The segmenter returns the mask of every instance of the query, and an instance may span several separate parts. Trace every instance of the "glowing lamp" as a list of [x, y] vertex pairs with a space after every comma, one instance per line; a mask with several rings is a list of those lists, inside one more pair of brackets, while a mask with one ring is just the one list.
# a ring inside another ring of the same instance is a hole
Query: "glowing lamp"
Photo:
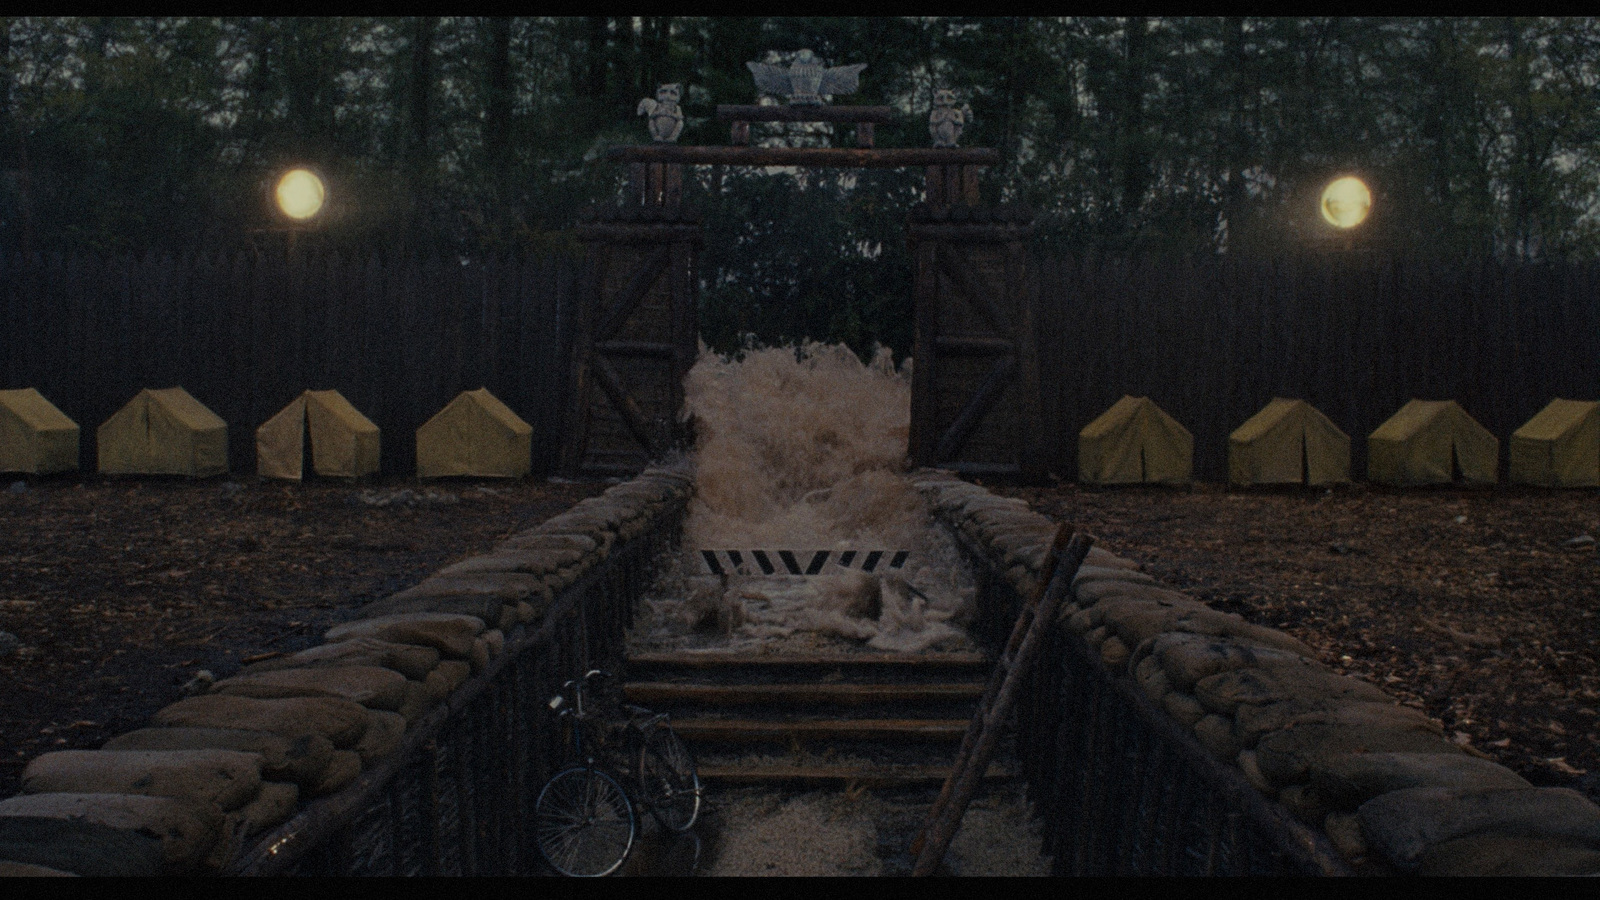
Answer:
[[1359, 179], [1351, 175], [1337, 179], [1328, 184], [1321, 196], [1320, 209], [1322, 217], [1337, 228], [1348, 229], [1357, 226], [1368, 216], [1372, 205], [1372, 198], [1369, 188]]
[[290, 218], [299, 221], [309, 220], [319, 212], [325, 201], [324, 185], [316, 175], [306, 169], [293, 169], [281, 177], [275, 191], [276, 202], [284, 214]]

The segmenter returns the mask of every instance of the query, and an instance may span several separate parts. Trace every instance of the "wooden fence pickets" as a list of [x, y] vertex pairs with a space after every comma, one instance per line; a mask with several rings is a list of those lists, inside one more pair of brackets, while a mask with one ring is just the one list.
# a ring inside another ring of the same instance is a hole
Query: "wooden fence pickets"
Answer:
[[[1555, 397], [1590, 399], [1600, 396], [1600, 263], [1540, 264], [1414, 259], [1348, 252], [1263, 259], [1199, 258], [1178, 261], [1084, 254], [1038, 255], [1038, 329], [1047, 454], [1056, 473], [1075, 473], [1077, 432], [1124, 394], [1149, 396], [1195, 434], [1195, 478], [1225, 480], [1227, 435], [1274, 396], [1299, 397], [1320, 409], [1353, 439], [1352, 472], [1366, 472], [1365, 437], [1410, 398], [1453, 399], [1502, 440]], [[253, 430], [303, 389], [336, 388], [383, 430], [384, 473], [414, 472], [414, 429], [461, 391], [486, 386], [535, 428], [534, 473], [553, 472], [568, 400], [570, 326], [577, 266], [570, 258], [492, 257], [463, 267], [456, 258], [317, 253], [295, 258], [194, 252], [102, 257], [91, 254], [0, 255], [0, 388], [34, 387], [90, 431], [142, 388], [181, 385], [229, 422], [233, 471], [253, 472]]]

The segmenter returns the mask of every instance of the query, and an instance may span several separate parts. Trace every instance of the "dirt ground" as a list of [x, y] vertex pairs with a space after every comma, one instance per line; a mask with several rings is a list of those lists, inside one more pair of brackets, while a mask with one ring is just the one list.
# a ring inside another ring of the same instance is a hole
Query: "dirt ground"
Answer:
[[1523, 488], [1393, 490], [1359, 483], [1330, 490], [1227, 490], [1222, 487], [1103, 489], [1064, 484], [1045, 489], [991, 486], [996, 492], [1026, 498], [1037, 511], [1093, 533], [1103, 547], [1141, 563], [1151, 574], [1217, 608], [1287, 632], [1319, 650], [1324, 664], [1366, 679], [1440, 720], [1456, 741], [1513, 769], [1536, 785], [1575, 787], [1600, 803], [1600, 561], [1594, 540], [1600, 537], [1600, 494], [1591, 488], [1560, 491]]
[[[1108, 549], [1141, 562], [1151, 573], [1213, 605], [1289, 632], [1317, 648], [1329, 665], [1370, 679], [1441, 720], [1462, 740], [1539, 784], [1576, 787], [1600, 801], [1600, 562], [1593, 543], [1564, 546], [1580, 535], [1600, 536], [1600, 499], [1593, 490], [1553, 492], [1514, 489], [1390, 491], [1360, 485], [1324, 491], [1240, 492], [1219, 488], [1097, 490], [1064, 483], [1047, 489], [994, 485], [996, 492], [1025, 497], [1047, 515], [1081, 524]], [[96, 748], [110, 736], [140, 726], [203, 669], [224, 678], [253, 657], [312, 646], [329, 625], [348, 618], [356, 608], [605, 489], [606, 483], [472, 482], [289, 485], [246, 478], [201, 480], [28, 479], [20, 492], [0, 478], [0, 630], [17, 635], [20, 647], [0, 657], [0, 795], [13, 795], [26, 761], [49, 749]]]
[[16, 794], [22, 769], [31, 758], [49, 750], [97, 748], [112, 735], [141, 727], [152, 713], [182, 697], [183, 687], [203, 669], [220, 679], [266, 653], [291, 652], [319, 643], [327, 627], [350, 618], [358, 607], [408, 586], [453, 560], [482, 552], [505, 535], [548, 518], [609, 486], [603, 483], [392, 481], [368, 484], [312, 481], [302, 485], [255, 480], [118, 480], [89, 478], [27, 480], [24, 493], [6, 489], [14, 479], [0, 479], [0, 630], [16, 635], [21, 647], [0, 660], [0, 798]]

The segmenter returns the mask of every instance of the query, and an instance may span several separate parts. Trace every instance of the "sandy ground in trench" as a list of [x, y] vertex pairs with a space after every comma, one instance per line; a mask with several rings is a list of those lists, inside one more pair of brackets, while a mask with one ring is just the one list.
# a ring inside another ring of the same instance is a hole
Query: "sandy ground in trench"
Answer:
[[[908, 874], [912, 861], [905, 851], [922, 823], [932, 799], [932, 792], [817, 791], [800, 793], [754, 788], [714, 793], [709, 817], [719, 834], [700, 871], [711, 876], [888, 876]], [[1037, 823], [1030, 821], [1027, 805], [1014, 788], [1005, 786], [988, 789], [972, 803], [946, 856], [948, 874], [967, 876], [1040, 876], [1049, 874], [1048, 860], [1040, 855], [1042, 840]]]

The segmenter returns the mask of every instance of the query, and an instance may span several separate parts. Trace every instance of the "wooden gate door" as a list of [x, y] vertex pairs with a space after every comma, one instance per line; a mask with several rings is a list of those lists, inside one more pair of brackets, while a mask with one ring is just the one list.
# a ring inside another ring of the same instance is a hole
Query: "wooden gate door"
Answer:
[[585, 247], [584, 279], [575, 330], [571, 404], [561, 469], [570, 475], [633, 475], [687, 439], [679, 415], [683, 402], [683, 379], [695, 360], [698, 344], [696, 257], [701, 240], [700, 223], [673, 204], [603, 208], [598, 220], [580, 225], [577, 235]]
[[951, 468], [965, 475], [1015, 475], [1034, 481], [1045, 477], [1046, 459], [1035, 323], [1037, 281], [1027, 243], [1033, 229], [1028, 211], [1004, 205], [991, 207], [933, 203], [916, 208], [908, 228], [915, 265], [915, 331], [910, 452], [916, 465]]

